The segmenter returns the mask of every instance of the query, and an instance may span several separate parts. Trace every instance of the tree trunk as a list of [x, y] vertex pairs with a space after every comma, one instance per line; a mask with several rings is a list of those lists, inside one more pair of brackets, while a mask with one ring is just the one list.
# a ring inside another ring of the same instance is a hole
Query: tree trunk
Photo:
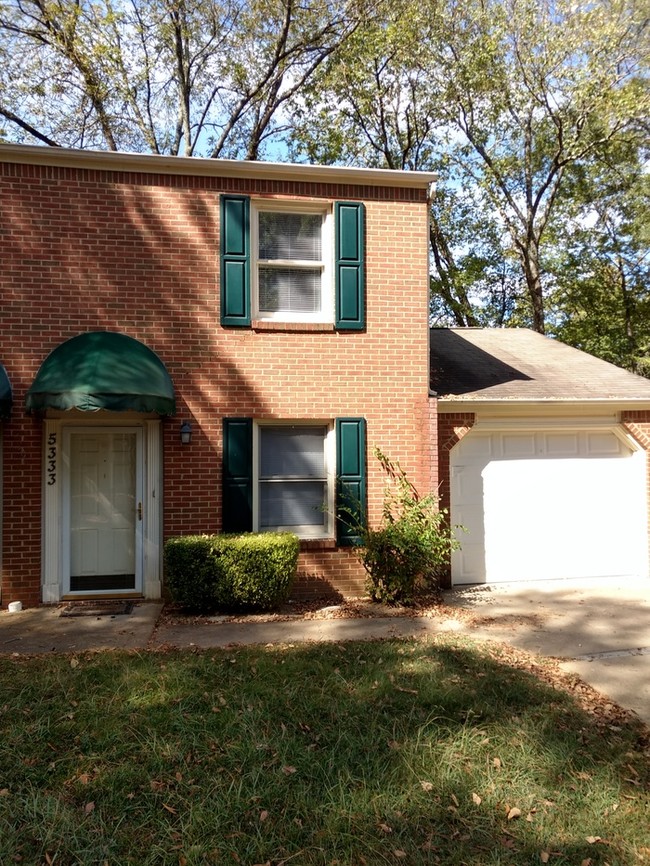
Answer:
[[533, 237], [528, 236], [525, 240], [517, 243], [520, 259], [531, 304], [533, 320], [533, 329], [541, 334], [545, 334], [545, 319], [543, 290], [539, 257], [539, 242]]

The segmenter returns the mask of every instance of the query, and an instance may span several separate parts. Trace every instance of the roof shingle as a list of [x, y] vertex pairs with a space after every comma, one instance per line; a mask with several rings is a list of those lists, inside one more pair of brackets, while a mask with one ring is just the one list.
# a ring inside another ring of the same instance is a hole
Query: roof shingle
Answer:
[[430, 385], [439, 397], [458, 400], [528, 401], [563, 400], [650, 400], [650, 380], [627, 371], [572, 347], [528, 329], [435, 328], [430, 331]]

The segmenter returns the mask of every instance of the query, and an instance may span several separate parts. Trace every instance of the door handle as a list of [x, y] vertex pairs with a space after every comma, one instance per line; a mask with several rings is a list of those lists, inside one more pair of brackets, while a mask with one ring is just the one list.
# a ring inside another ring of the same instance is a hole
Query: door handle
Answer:
[[139, 502], [137, 508], [137, 513], [139, 522], [140, 521], [142, 521], [143, 512], [142, 503], [143, 502]]

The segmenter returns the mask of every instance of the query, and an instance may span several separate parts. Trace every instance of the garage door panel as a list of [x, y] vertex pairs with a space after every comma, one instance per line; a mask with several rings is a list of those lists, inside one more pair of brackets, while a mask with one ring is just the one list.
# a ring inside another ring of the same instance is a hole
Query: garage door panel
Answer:
[[501, 438], [503, 455], [506, 458], [514, 458], [533, 457], [536, 452], [535, 434], [530, 433], [524, 434], [503, 434]]
[[[463, 461], [460, 473], [454, 465], [452, 492], [452, 523], [462, 523], [469, 531], [459, 537], [464, 550], [452, 559], [453, 583], [483, 582], [647, 574], [647, 554], [645, 453], [631, 452], [612, 431], [569, 431], [538, 431], [522, 437], [500, 432], [476, 435], [481, 439], [492, 438], [493, 446], [465, 449], [472, 432], [451, 452], [452, 463]], [[532, 442], [535, 446], [534, 456], [523, 457]], [[488, 451], [501, 457], [487, 457]]]
[[460, 466], [453, 469], [451, 480], [452, 498], [459, 508], [468, 505], [482, 509], [480, 505], [483, 499], [483, 483], [481, 475], [475, 472], [473, 466]]
[[550, 434], [539, 434], [542, 438], [542, 442], [540, 446], [540, 452], [558, 456], [569, 456], [578, 455], [580, 448], [579, 434], [557, 433]]
[[616, 456], [621, 455], [625, 456], [627, 449], [623, 442], [616, 436], [593, 432], [586, 435], [588, 453], [594, 455], [607, 455]]

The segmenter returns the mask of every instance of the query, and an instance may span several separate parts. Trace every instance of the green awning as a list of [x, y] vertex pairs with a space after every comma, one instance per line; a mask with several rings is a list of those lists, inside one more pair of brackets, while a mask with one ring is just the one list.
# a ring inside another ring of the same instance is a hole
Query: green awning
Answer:
[[88, 332], [72, 338], [55, 348], [42, 364], [26, 397], [27, 411], [40, 411], [49, 409], [94, 411], [98, 410], [152, 412], [164, 415], [175, 414], [174, 386], [164, 365], [157, 355], [142, 343], [124, 334], [111, 332]]
[[0, 363], [0, 419], [9, 417], [12, 404], [12, 392], [10, 382], [4, 366]]

